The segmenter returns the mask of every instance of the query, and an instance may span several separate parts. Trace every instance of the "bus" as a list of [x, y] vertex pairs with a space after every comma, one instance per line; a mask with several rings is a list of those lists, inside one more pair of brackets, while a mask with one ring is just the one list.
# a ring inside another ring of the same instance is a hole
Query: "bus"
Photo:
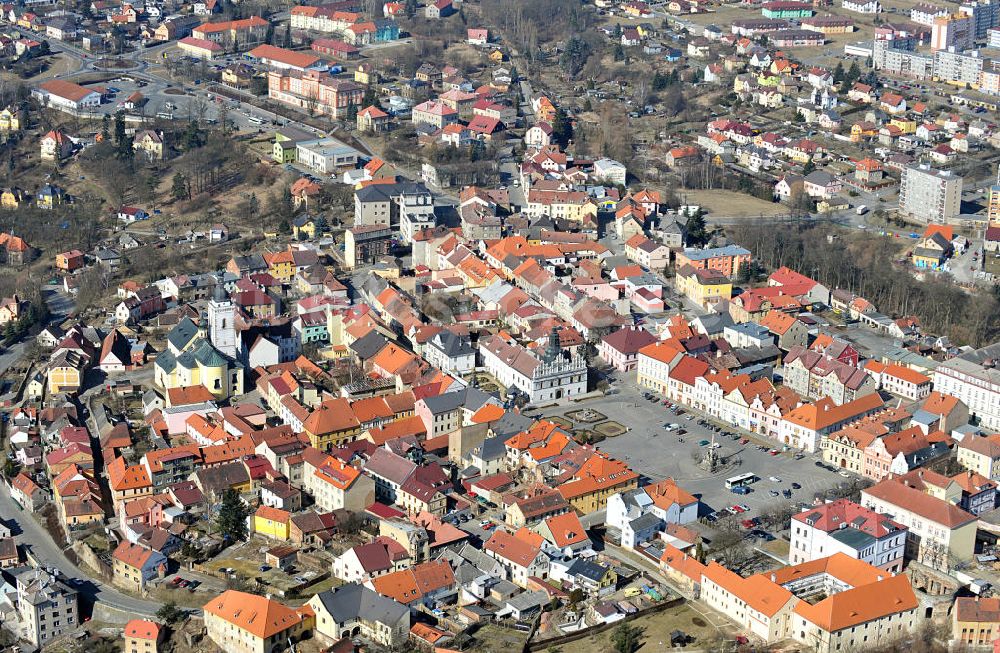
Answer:
[[726, 479], [725, 486], [728, 489], [750, 485], [758, 481], [759, 477], [752, 473], [747, 473]]

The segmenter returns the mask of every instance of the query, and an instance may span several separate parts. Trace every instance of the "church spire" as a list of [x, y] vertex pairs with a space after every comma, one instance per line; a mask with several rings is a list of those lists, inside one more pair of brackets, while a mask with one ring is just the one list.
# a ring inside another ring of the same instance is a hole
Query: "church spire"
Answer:
[[547, 345], [543, 357], [543, 362], [550, 363], [558, 359], [562, 352], [562, 348], [561, 346], [557, 327], [553, 326], [550, 332]]

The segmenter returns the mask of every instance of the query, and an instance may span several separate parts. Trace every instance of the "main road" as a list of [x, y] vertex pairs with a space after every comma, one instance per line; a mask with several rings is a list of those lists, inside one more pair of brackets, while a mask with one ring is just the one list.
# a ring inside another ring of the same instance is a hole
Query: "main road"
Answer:
[[109, 607], [139, 616], [154, 617], [161, 604], [132, 597], [91, 578], [89, 574], [70, 561], [65, 552], [35, 518], [23, 511], [11, 497], [7, 485], [0, 482], [0, 513], [11, 526], [17, 526], [12, 530], [21, 531], [14, 537], [43, 567], [56, 569], [70, 579], [78, 579], [75, 586], [82, 596], [92, 604], [99, 603]]
[[[160, 604], [135, 598], [102, 584], [72, 562], [43, 526], [31, 515], [27, 513], [13, 500], [5, 483], [0, 483], [0, 518], [11, 526], [17, 534], [15, 538], [42, 566], [57, 569], [70, 579], [77, 579], [76, 588], [91, 604], [99, 602], [104, 605], [141, 616], [155, 616]], [[47, 286], [41, 291], [48, 294], [45, 299], [49, 307], [52, 323], [61, 322], [73, 309], [73, 302], [71, 298], [53, 287]], [[12, 346], [0, 356], [0, 372], [4, 371], [21, 357], [29, 341], [25, 339]]]

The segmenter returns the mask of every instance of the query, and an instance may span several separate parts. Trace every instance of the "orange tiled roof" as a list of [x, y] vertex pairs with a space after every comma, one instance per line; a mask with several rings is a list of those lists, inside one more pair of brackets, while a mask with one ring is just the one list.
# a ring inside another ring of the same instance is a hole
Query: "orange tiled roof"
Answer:
[[315, 435], [323, 435], [351, 430], [360, 426], [359, 422], [352, 411], [349, 401], [343, 398], [333, 398], [325, 401], [315, 410], [308, 417], [303, 424], [303, 430]]
[[147, 640], [158, 640], [161, 632], [161, 625], [147, 620], [139, 619], [133, 619], [125, 625], [124, 636], [128, 638]]
[[171, 406], [180, 406], [200, 403], [211, 402], [214, 398], [210, 391], [202, 385], [193, 385], [191, 386], [171, 388], [167, 390], [168, 401]]
[[684, 350], [675, 348], [673, 345], [665, 341], [648, 344], [637, 352], [641, 355], [647, 356], [662, 363], [669, 364], [678, 354], [682, 354]]
[[323, 465], [315, 471], [315, 476], [320, 479], [336, 487], [341, 490], [346, 490], [362, 474], [359, 470], [342, 462], [330, 458], [328, 463]]
[[576, 513], [571, 511], [558, 515], [552, 516], [544, 520], [545, 525], [551, 534], [554, 545], [560, 548], [590, 540]]
[[265, 505], [260, 505], [254, 514], [255, 518], [259, 518], [272, 521], [274, 522], [287, 524], [290, 518], [290, 513], [287, 511]]
[[696, 503], [698, 500], [691, 494], [678, 486], [672, 478], [667, 478], [657, 483], [645, 487], [646, 492], [655, 505], [665, 510], [669, 509], [672, 505], [676, 504], [682, 507]]
[[705, 568], [703, 576], [722, 588], [746, 602], [749, 607], [769, 617], [773, 616], [794, 597], [790, 591], [773, 582], [768, 578], [760, 575], [743, 578], [712, 560]]
[[662, 566], [673, 569], [694, 581], [700, 584], [706, 567], [695, 558], [684, 553], [676, 547], [669, 544], [665, 544], [663, 554], [661, 555], [660, 562]]
[[268, 639], [298, 625], [302, 620], [302, 615], [280, 603], [264, 597], [233, 590], [228, 590], [202, 606], [204, 612], [218, 617], [258, 639]]
[[872, 393], [850, 402], [838, 406], [829, 398], [825, 397], [813, 403], [801, 405], [788, 413], [784, 418], [788, 421], [812, 430], [820, 430], [829, 426], [874, 409], [884, 404], [878, 393]]
[[489, 402], [479, 409], [471, 418], [472, 423], [477, 424], [491, 422], [500, 419], [505, 413], [503, 408]]
[[145, 467], [141, 465], [127, 466], [124, 457], [118, 457], [106, 466], [110, 489], [118, 492], [148, 487], [153, 487]]
[[498, 557], [522, 567], [528, 567], [539, 554], [539, 548], [525, 540], [516, 537], [506, 531], [497, 529], [484, 546], [484, 550], [494, 554]]
[[836, 632], [889, 615], [916, 609], [919, 603], [913, 591], [909, 578], [905, 575], [901, 574], [876, 583], [856, 587], [835, 594], [813, 605], [801, 600], [793, 611], [828, 632]]
[[638, 479], [638, 474], [633, 471], [624, 463], [601, 452], [595, 452], [580, 468], [570, 481], [562, 484], [557, 489], [566, 500], [588, 495], [600, 490], [626, 485]]
[[449, 563], [443, 559], [419, 564], [413, 567], [383, 575], [372, 580], [372, 585], [375, 591], [381, 595], [391, 598], [400, 603], [406, 605], [418, 600], [426, 594], [455, 585], [454, 573]]

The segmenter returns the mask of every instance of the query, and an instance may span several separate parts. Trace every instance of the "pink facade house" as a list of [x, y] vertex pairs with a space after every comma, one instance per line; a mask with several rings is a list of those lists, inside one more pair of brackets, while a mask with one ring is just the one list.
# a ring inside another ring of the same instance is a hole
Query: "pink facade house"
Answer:
[[599, 278], [580, 277], [573, 280], [572, 284], [573, 288], [593, 298], [606, 301], [615, 301], [619, 298], [620, 294], [619, 290], [606, 280]]
[[662, 298], [662, 289], [656, 291], [652, 291], [646, 288], [641, 288], [631, 295], [630, 300], [633, 305], [638, 311], [649, 314], [652, 313], [659, 313], [665, 311], [665, 304]]
[[635, 327], [626, 327], [609, 334], [602, 339], [598, 347], [598, 352], [601, 358], [610, 364], [620, 372], [627, 372], [636, 368], [638, 353], [640, 349], [657, 341], [656, 337], [643, 329]]
[[919, 454], [927, 462], [932, 459], [947, 454], [948, 448], [943, 443], [947, 438], [943, 432], [933, 432], [926, 436], [919, 427], [912, 427], [902, 431], [881, 436], [865, 447], [862, 474], [878, 482], [891, 474], [900, 475], [909, 472], [912, 467], [921, 463], [914, 457]]

